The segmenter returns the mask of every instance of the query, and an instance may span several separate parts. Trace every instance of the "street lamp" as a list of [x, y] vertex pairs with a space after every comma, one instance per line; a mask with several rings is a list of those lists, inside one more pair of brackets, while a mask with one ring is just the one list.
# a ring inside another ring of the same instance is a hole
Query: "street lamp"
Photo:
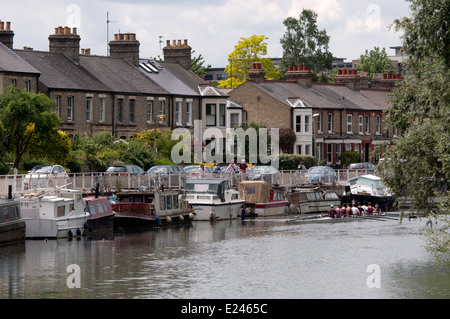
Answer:
[[166, 117], [165, 116], [164, 114], [159, 114], [156, 118], [154, 126], [154, 161], [156, 165], [157, 150], [156, 145], [156, 130], [157, 122], [162, 119]]
[[319, 113], [315, 113], [314, 115], [313, 113], [313, 129], [314, 133], [313, 148], [313, 154], [315, 158], [315, 162], [317, 165], [317, 159], [316, 152], [317, 154], [316, 145], [316, 121], [315, 119], [321, 115]]

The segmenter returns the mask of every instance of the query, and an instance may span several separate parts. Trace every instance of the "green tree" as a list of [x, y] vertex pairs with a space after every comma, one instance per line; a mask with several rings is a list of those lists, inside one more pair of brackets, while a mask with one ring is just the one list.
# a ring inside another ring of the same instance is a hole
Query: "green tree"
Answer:
[[[45, 95], [40, 93], [36, 94], [27, 92], [19, 89], [11, 85], [5, 89], [3, 94], [0, 95], [0, 121], [5, 129], [9, 145], [14, 151], [15, 157], [13, 167], [19, 167], [20, 161], [22, 156], [27, 150], [34, 134], [40, 134], [44, 136], [48, 133], [53, 132], [57, 130], [60, 122], [58, 115], [52, 111], [55, 106], [55, 102], [51, 100]], [[28, 130], [26, 129], [33, 125], [35, 130]]]
[[286, 18], [283, 22], [286, 28], [286, 32], [280, 40], [283, 50], [283, 58], [280, 63], [283, 76], [290, 65], [306, 65], [314, 72], [331, 70], [332, 66], [332, 61], [333, 57], [328, 48], [330, 39], [325, 30], [319, 30], [317, 23], [317, 13], [311, 10], [305, 9], [301, 12], [299, 19], [292, 17]]
[[268, 80], [276, 80], [280, 78], [280, 73], [276, 70], [272, 60], [266, 56], [267, 54], [267, 42], [264, 41], [269, 38], [263, 35], [253, 35], [247, 38], [241, 37], [239, 43], [235, 46], [235, 50], [229, 54], [228, 59], [229, 64], [226, 66], [225, 71], [228, 75], [227, 79], [219, 82], [219, 87], [229, 87], [234, 88], [244, 83], [248, 78], [248, 72], [253, 62], [260, 62], [265, 73]]
[[374, 49], [370, 51], [366, 50], [364, 55], [360, 55], [360, 63], [357, 67], [357, 71], [358, 70], [366, 72], [369, 80], [370, 82], [374, 74], [378, 73], [391, 72], [395, 72], [395, 68], [392, 62], [389, 58], [384, 47], [381, 51], [379, 47], [374, 47]]
[[[50, 130], [44, 133], [46, 134], [39, 133], [33, 134], [30, 143], [28, 150], [29, 155], [35, 158], [42, 158], [47, 160], [51, 162], [57, 163], [64, 166], [69, 162], [70, 158], [70, 142], [69, 138], [65, 132], [58, 130]], [[29, 129], [34, 129], [34, 127], [29, 127]]]
[[[408, 65], [414, 73], [414, 77], [408, 77], [391, 95], [391, 105], [387, 111], [386, 120], [389, 129], [400, 129], [401, 134], [396, 142], [385, 153], [386, 160], [382, 162], [381, 171], [384, 181], [392, 190], [397, 198], [407, 198], [412, 200], [415, 210], [423, 212], [431, 217], [440, 208], [449, 209], [449, 194], [441, 191], [447, 186], [450, 179], [450, 111], [450, 70], [449, 47], [450, 41], [449, 24], [450, 8], [448, 0], [410, 0], [411, 16], [395, 20], [391, 27], [403, 33], [403, 51], [409, 58]], [[448, 260], [448, 245], [450, 236], [448, 231], [443, 231], [444, 240], [432, 240], [432, 250], [437, 253], [444, 252]], [[429, 200], [434, 195], [441, 196], [446, 199], [444, 205], [437, 206]]]
[[[206, 70], [212, 66], [209, 64], [205, 66], [205, 62], [203, 56], [200, 54], [199, 56], [191, 58], [191, 71], [197, 75], [200, 76], [204, 76], [202, 75], [206, 74]], [[195, 51], [191, 52], [194, 53]]]

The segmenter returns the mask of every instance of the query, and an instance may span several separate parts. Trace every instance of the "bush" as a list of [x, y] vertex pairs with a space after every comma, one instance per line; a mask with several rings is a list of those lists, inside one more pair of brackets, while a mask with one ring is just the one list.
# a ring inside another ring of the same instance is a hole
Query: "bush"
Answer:
[[286, 154], [284, 153], [279, 155], [279, 170], [296, 170], [298, 167], [299, 163], [303, 161], [306, 168], [308, 168], [315, 165], [315, 158], [312, 156], [307, 155], [291, 154]]
[[10, 169], [8, 165], [2, 161], [0, 161], [0, 175], [4, 175], [8, 174]]

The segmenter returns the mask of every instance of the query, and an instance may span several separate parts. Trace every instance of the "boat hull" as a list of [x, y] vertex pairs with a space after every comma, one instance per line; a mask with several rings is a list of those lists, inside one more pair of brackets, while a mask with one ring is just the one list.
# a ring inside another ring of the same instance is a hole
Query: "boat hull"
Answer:
[[323, 200], [317, 200], [305, 201], [299, 202], [300, 213], [305, 214], [316, 213], [320, 213], [327, 212], [332, 204], [336, 207], [341, 204], [341, 200], [339, 199], [328, 199]]
[[218, 203], [202, 203], [190, 202], [194, 210], [195, 214], [195, 221], [201, 221], [224, 220], [229, 220], [236, 219], [241, 208], [245, 201], [236, 201], [238, 202]]
[[88, 218], [88, 214], [77, 217], [68, 218], [60, 219], [24, 219], [26, 227], [25, 237], [30, 239], [37, 238], [65, 238], [84, 235], [85, 228], [85, 224]]
[[160, 227], [164, 227], [181, 225], [190, 224], [195, 217], [191, 212], [185, 212], [183, 213], [178, 213], [170, 215], [158, 216], [154, 216], [146, 218], [133, 216], [128, 216], [124, 215], [116, 214], [114, 218], [114, 229], [123, 228], [137, 228]]
[[13, 221], [7, 222], [0, 224], [0, 245], [18, 242], [25, 240], [25, 232], [26, 226], [24, 221], [22, 220], [15, 220]]
[[258, 203], [255, 204], [255, 212], [257, 216], [265, 217], [266, 216], [276, 216], [283, 215], [287, 214], [289, 205], [289, 201], [284, 201], [280, 202]]

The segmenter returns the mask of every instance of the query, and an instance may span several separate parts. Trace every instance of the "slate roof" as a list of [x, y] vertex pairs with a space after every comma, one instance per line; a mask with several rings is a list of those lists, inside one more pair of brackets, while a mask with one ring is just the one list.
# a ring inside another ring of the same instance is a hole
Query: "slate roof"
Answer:
[[[184, 68], [176, 63], [161, 61], [157, 61], [149, 59], [140, 59], [140, 72], [169, 92], [173, 95], [186, 96], [201, 96], [202, 94], [200, 88], [208, 84], [200, 77], [191, 71]], [[217, 89], [212, 90], [208, 90], [207, 94], [213, 96], [218, 96], [227, 97], [228, 95]]]
[[71, 59], [64, 55], [59, 53], [53, 53], [41, 51], [21, 50], [15, 50], [16, 53], [40, 72], [41, 74], [39, 81], [43, 83], [46, 87], [54, 89], [86, 90], [91, 91], [100, 91], [107, 92], [111, 90], [98, 79], [81, 66], [74, 63]]
[[32, 74], [39, 74], [40, 72], [35, 68], [27, 62], [15, 52], [11, 50], [0, 41], [0, 71], [7, 72], [23, 73]]
[[169, 94], [169, 92], [149, 78], [143, 75], [136, 66], [121, 58], [108, 57], [102, 56], [80, 55], [80, 65], [92, 74], [112, 91], [118, 93], [124, 93], [137, 94], [141, 93], [148, 94]]

